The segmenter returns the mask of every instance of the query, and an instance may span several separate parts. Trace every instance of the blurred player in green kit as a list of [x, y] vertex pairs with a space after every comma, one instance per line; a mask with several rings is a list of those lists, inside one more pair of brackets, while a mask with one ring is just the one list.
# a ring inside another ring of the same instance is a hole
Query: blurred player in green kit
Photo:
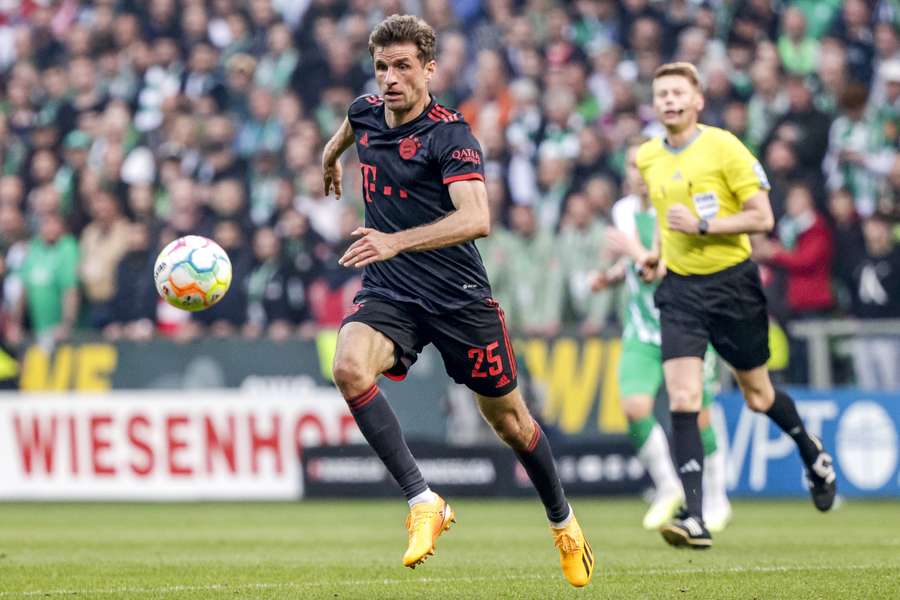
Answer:
[[[622, 406], [628, 420], [629, 434], [641, 461], [652, 479], [656, 493], [643, 522], [644, 529], [655, 530], [667, 523], [685, 501], [682, 485], [673, 463], [666, 434], [654, 416], [655, 399], [664, 380], [661, 351], [660, 316], [652, 298], [659, 281], [649, 283], [643, 282], [634, 260], [652, 248], [656, 224], [656, 215], [648, 196], [646, 186], [635, 163], [637, 143], [628, 149], [626, 165], [626, 181], [630, 194], [616, 202], [612, 210], [613, 228], [608, 229], [607, 248], [621, 258], [607, 271], [592, 273], [592, 286], [595, 291], [624, 280], [625, 291], [624, 326], [618, 377]], [[705, 457], [703, 514], [707, 528], [714, 532], [723, 530], [731, 518], [732, 510], [726, 494], [725, 456], [717, 448], [716, 437], [710, 422], [709, 408], [717, 390], [718, 380], [717, 358], [710, 346], [704, 360], [704, 390], [699, 422]]]

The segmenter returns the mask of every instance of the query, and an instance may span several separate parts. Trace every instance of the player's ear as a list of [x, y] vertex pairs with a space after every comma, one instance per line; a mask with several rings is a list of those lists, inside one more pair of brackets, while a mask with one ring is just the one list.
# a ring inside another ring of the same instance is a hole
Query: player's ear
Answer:
[[704, 110], [705, 104], [705, 99], [701, 91], [696, 92], [697, 97], [696, 102], [697, 110], [698, 114]]
[[424, 67], [425, 71], [426, 81], [430, 82], [436, 71], [436, 60], [431, 60], [426, 63]]

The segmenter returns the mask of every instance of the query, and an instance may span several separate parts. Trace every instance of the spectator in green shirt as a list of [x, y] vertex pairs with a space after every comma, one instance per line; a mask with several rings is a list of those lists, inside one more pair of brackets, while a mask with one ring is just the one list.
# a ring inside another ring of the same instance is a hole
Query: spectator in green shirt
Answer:
[[782, 19], [781, 33], [777, 42], [778, 53], [785, 70], [789, 73], [800, 75], [808, 75], [815, 71], [819, 48], [819, 42], [807, 33], [806, 18], [803, 12], [797, 7], [790, 7], [785, 12]]
[[512, 328], [527, 335], [545, 336], [552, 337], [560, 332], [562, 324], [565, 277], [562, 262], [557, 253], [558, 241], [551, 229], [539, 228], [534, 208], [530, 205], [515, 205], [511, 211], [511, 225], [515, 235], [509, 267], [509, 289], [498, 289], [498, 296], [512, 299], [511, 312], [515, 319], [509, 323]]
[[21, 328], [26, 309], [32, 333], [41, 340], [48, 339], [56, 342], [66, 339], [75, 325], [79, 307], [77, 270], [78, 266], [78, 245], [74, 237], [66, 231], [62, 217], [55, 212], [45, 214], [40, 221], [39, 235], [29, 243], [26, 256], [19, 273], [23, 288], [23, 295], [16, 308], [11, 343], [21, 342]]
[[611, 265], [601, 257], [605, 242], [606, 223], [594, 215], [586, 197], [581, 192], [569, 196], [562, 223], [561, 232], [558, 239], [557, 252], [562, 262], [566, 280], [568, 307], [574, 314], [575, 319], [579, 326], [579, 332], [586, 335], [595, 335], [601, 332], [606, 325], [611, 313], [613, 301], [613, 291], [605, 290], [596, 294], [591, 292], [588, 274], [595, 268], [605, 268]]

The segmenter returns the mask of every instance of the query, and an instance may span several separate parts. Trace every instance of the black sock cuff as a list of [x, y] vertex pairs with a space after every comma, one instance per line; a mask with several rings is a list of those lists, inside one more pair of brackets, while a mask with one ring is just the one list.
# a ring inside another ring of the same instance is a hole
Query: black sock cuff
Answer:
[[696, 425], [699, 414], [699, 411], [672, 411], [671, 415], [673, 427], [678, 426], [690, 425], [692, 423]]
[[533, 420], [534, 430], [532, 437], [528, 445], [523, 452], [531, 453], [535, 450], [543, 435], [542, 431], [540, 427], [537, 422]]
[[781, 389], [776, 387], [774, 390], [774, 398], [772, 406], [764, 413], [768, 415], [783, 406], [787, 403], [793, 403], [793, 401], [789, 394]]
[[374, 383], [366, 392], [352, 398], [345, 399], [352, 413], [360, 410], [368, 404], [380, 393], [380, 388]]

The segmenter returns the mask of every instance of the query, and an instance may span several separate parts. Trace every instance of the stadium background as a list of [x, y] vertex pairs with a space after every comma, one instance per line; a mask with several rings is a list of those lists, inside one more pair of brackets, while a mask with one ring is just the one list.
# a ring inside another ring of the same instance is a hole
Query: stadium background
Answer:
[[[604, 232], [613, 202], [623, 195], [623, 150], [638, 136], [659, 134], [650, 105], [650, 75], [663, 61], [685, 60], [698, 64], [706, 85], [705, 123], [728, 128], [759, 156], [772, 184], [776, 232], [756, 250], [771, 301], [774, 377], [795, 387], [802, 415], [835, 451], [843, 494], [897, 496], [900, 387], [900, 156], [900, 4], [896, 0], [695, 2], [500, 0], [421, 1], [156, 0], [126, 1], [26, 0], [0, 3], [0, 263], [3, 280], [1, 375], [10, 391], [0, 401], [0, 499], [120, 499], [297, 498], [304, 494], [394, 494], [369, 452], [349, 444], [361, 439], [329, 377], [335, 330], [360, 283], [358, 273], [336, 265], [363, 213], [358, 162], [346, 157], [343, 201], [324, 197], [320, 161], [323, 142], [336, 129], [353, 97], [375, 90], [367, 48], [368, 31], [385, 15], [408, 11], [422, 16], [438, 31], [438, 70], [431, 89], [442, 103], [460, 109], [483, 146], [494, 230], [479, 246], [515, 337], [528, 399], [553, 437], [566, 486], [580, 493], [640, 493], [647, 483], [628, 446], [614, 378], [618, 355], [619, 290], [589, 294], [586, 273], [603, 265]], [[450, 384], [434, 352], [417, 362], [407, 383], [384, 385], [432, 480], [463, 495], [528, 494], [523, 478], [478, 417], [468, 392]], [[726, 375], [715, 419], [725, 437], [734, 494], [802, 495], [801, 469], [784, 437], [742, 409]], [[215, 308], [192, 316], [162, 304], [154, 292], [150, 266], [162, 244], [187, 232], [211, 236], [227, 249], [236, 268], [231, 293]]]

